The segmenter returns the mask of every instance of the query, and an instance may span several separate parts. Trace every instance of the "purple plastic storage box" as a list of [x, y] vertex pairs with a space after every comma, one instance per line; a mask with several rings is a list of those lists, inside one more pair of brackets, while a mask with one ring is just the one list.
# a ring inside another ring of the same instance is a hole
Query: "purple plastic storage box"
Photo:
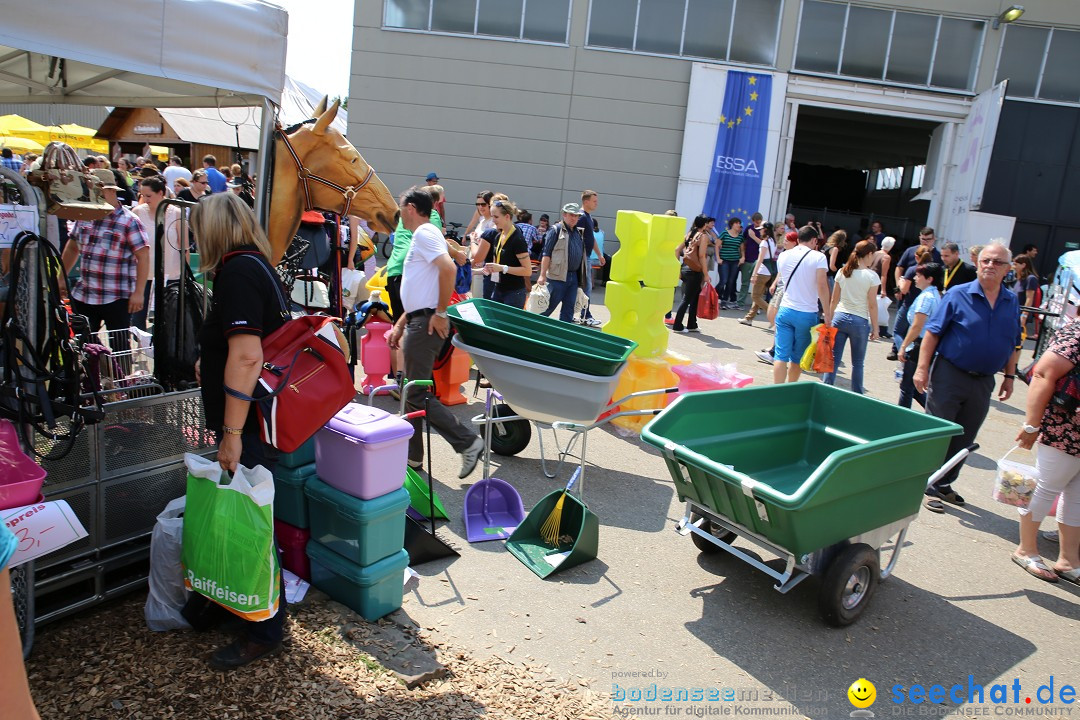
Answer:
[[410, 422], [372, 406], [350, 403], [335, 415], [316, 435], [315, 449], [317, 474], [327, 484], [352, 496], [367, 500], [379, 497], [402, 487], [405, 479], [409, 439], [414, 431]]

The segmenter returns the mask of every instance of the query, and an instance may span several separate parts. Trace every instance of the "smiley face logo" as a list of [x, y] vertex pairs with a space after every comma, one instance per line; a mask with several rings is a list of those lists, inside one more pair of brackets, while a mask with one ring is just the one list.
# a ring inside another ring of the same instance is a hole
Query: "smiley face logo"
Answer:
[[847, 693], [849, 700], [853, 706], [860, 709], [864, 709], [869, 707], [876, 701], [876, 689], [874, 685], [864, 678], [858, 678], [849, 688]]

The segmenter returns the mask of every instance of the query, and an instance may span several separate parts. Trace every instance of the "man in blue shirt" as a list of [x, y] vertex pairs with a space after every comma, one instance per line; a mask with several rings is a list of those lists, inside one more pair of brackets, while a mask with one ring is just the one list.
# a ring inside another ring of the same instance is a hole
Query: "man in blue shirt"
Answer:
[[22, 168], [22, 162], [14, 157], [13, 151], [9, 148], [3, 148], [0, 159], [0, 165], [16, 172], [20, 172]]
[[[577, 229], [582, 232], [586, 261], [586, 266], [582, 283], [586, 293], [591, 299], [592, 283], [592, 270], [590, 257], [596, 245], [595, 238], [595, 228], [596, 224], [591, 214], [598, 207], [598, 193], [594, 190], [586, 190], [581, 193], [581, 204], [582, 214], [578, 222]], [[592, 316], [590, 307], [586, 305], [580, 323], [590, 327], [598, 327], [602, 324]], [[601, 254], [598, 261], [600, 266], [604, 266], [605, 260]]]
[[[977, 281], [956, 286], [944, 296], [927, 323], [913, 382], [919, 392], [930, 390], [925, 410], [932, 415], [955, 422], [964, 428], [963, 434], [952, 438], [946, 457], [950, 457], [973, 442], [987, 414], [995, 384], [993, 376], [1004, 368], [1004, 376], [998, 396], [999, 401], [1006, 401], [1012, 393], [1021, 342], [1018, 299], [1012, 291], [1004, 287], [1002, 281], [1011, 266], [1011, 252], [1003, 245], [989, 244], [980, 253]], [[943, 501], [963, 507], [965, 500], [950, 487], [961, 471], [959, 464], [927, 490], [926, 509], [939, 513], [944, 512]]]
[[203, 157], [203, 166], [206, 171], [207, 179], [210, 188], [213, 193], [222, 193], [226, 191], [227, 185], [227, 181], [225, 177], [216, 167], [216, 156], [209, 154]]
[[572, 323], [578, 288], [581, 284], [587, 256], [583, 237], [577, 226], [583, 211], [578, 203], [568, 203], [562, 207], [562, 221], [551, 228], [546, 235], [537, 285], [549, 285], [549, 306], [543, 314], [548, 317], [561, 302], [560, 320]]

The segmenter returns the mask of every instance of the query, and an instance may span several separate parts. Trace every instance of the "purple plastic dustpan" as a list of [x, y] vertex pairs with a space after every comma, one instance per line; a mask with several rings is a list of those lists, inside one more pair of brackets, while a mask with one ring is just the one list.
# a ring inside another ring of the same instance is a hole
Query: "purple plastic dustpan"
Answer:
[[510, 483], [497, 478], [490, 478], [479, 481], [467, 489], [463, 510], [467, 539], [471, 543], [507, 539], [526, 516], [520, 494]]

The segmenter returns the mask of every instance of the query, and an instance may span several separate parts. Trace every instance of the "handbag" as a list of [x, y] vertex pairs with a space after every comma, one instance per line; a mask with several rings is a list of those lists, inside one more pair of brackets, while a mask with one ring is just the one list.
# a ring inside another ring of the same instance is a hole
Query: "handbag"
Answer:
[[[286, 322], [262, 341], [263, 357], [262, 369], [252, 397], [225, 386], [225, 390], [230, 396], [256, 403], [262, 440], [283, 452], [294, 452], [353, 398], [356, 393], [348, 363], [345, 339], [330, 317], [305, 315]], [[288, 306], [280, 285], [271, 270], [255, 256], [251, 255], [273, 281], [283, 311], [287, 313]]]
[[701, 238], [700, 232], [685, 246], [682, 257], [684, 265], [691, 270], [697, 272], [701, 272], [703, 268], [698, 258], [698, 249]]
[[546, 284], [542, 285], [537, 284], [533, 288], [529, 295], [527, 303], [527, 310], [534, 313], [540, 314], [548, 309], [550, 302], [550, 292]]
[[705, 319], [709, 320], [717, 318], [719, 314], [719, 296], [712, 284], [708, 283], [704, 283], [699, 294], [696, 316], [700, 319]]
[[49, 142], [44, 151], [40, 168], [27, 174], [27, 181], [41, 189], [47, 201], [47, 213], [65, 220], [81, 220], [90, 221], [102, 219], [114, 210], [113, 206], [104, 200], [103, 183], [99, 177], [87, 171], [73, 149], [64, 142]]
[[997, 471], [992, 496], [995, 501], [1012, 506], [1026, 508], [1029, 504], [1037, 485], [1037, 471], [1035, 466], [1006, 459], [1009, 455], [1018, 449], [1020, 445], [1015, 445], [997, 462]]
[[239, 466], [230, 481], [218, 463], [190, 453], [184, 456], [188, 472], [182, 536], [181, 559], [185, 586], [246, 620], [261, 621], [274, 617], [280, 610], [280, 572], [273, 531], [274, 480], [269, 470], [261, 466], [250, 468]]
[[801, 369], [806, 372], [814, 372], [814, 362], [818, 341], [820, 337], [818, 330], [825, 326], [822, 324], [818, 324], [811, 329], [811, 341], [804, 352], [799, 364]]
[[837, 328], [823, 325], [819, 325], [817, 329], [818, 335], [818, 340], [816, 344], [813, 362], [813, 367], [814, 371], [821, 374], [834, 372], [834, 356], [835, 340], [837, 333]]
[[[1061, 407], [1067, 414], [1075, 414], [1080, 408], [1080, 365], [1076, 365], [1070, 372], [1058, 379], [1053, 393], [1050, 400], [1051, 404]], [[1030, 386], [1033, 376], [1034, 368], [1038, 361], [1036, 360], [1018, 373], [1021, 380]]]

